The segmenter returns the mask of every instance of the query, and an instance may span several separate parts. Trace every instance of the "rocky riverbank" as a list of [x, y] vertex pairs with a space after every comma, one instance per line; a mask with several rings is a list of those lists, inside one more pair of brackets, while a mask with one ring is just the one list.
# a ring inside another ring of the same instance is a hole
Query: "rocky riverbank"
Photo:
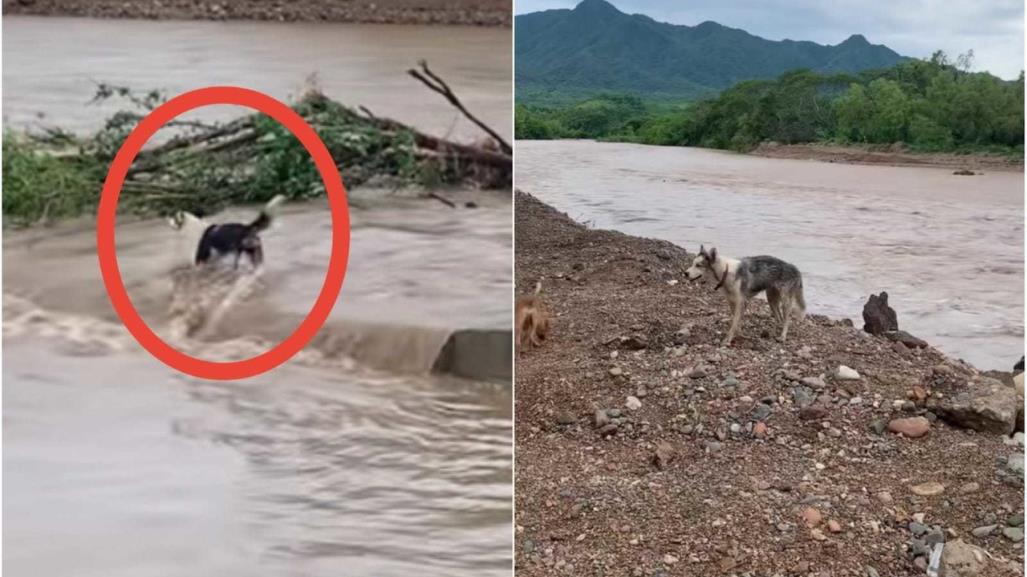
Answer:
[[910, 151], [901, 146], [884, 147], [880, 146], [847, 146], [824, 144], [799, 144], [789, 145], [774, 143], [763, 143], [750, 153], [754, 155], [775, 158], [815, 160], [824, 162], [894, 166], [951, 168], [955, 173], [971, 176], [984, 171], [1024, 171], [1024, 158], [1006, 155], [977, 153], [973, 154], [938, 153], [926, 153]]
[[1023, 575], [1023, 436], [1008, 434], [1022, 427], [1022, 374], [1017, 377], [1020, 392], [934, 350], [872, 336], [846, 322], [813, 316], [795, 328], [784, 345], [774, 340], [771, 315], [763, 299], [751, 304], [735, 347], [717, 346], [726, 328], [727, 306], [710, 285], [688, 283], [683, 274], [689, 255], [670, 243], [585, 228], [525, 193], [516, 194], [516, 269], [518, 293], [529, 291], [542, 278], [544, 299], [555, 316], [549, 340], [516, 360], [516, 560], [518, 575], [715, 575], [851, 577], [922, 575], [936, 549], [950, 575]]
[[3, 0], [4, 15], [28, 14], [32, 15], [138, 19], [314, 21], [396, 24], [436, 24], [490, 26], [511, 26], [511, 3], [507, 0], [299, 0], [292, 1], [272, 0], [41, 0]]

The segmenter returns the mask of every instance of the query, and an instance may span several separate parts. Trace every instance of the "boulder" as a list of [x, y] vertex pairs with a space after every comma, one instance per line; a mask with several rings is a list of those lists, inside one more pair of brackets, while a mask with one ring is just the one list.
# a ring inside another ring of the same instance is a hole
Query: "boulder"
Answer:
[[1025, 368], [1025, 357], [1021, 355], [1021, 359], [1014, 366], [1013, 371], [1023, 373]]
[[983, 378], [980, 382], [969, 384], [965, 390], [945, 400], [937, 406], [937, 414], [947, 422], [953, 425], [982, 432], [1010, 435], [1016, 428], [1018, 415], [1022, 405], [1015, 389], [1004, 385], [1000, 382], [989, 378]]
[[1022, 568], [1010, 561], [996, 558], [985, 550], [960, 540], [955, 540], [945, 544], [940, 560], [938, 577], [996, 577], [1018, 575], [1022, 575]]
[[888, 296], [886, 292], [882, 292], [878, 295], [871, 295], [865, 305], [863, 311], [864, 327], [864, 331], [874, 335], [880, 335], [886, 332], [898, 330], [898, 326], [896, 313], [888, 304]]

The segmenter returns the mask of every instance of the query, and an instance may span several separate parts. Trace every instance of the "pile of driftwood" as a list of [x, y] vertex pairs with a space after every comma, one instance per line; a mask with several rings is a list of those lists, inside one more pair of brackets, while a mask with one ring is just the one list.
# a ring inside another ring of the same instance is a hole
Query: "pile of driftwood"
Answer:
[[[139, 213], [167, 214], [177, 209], [203, 214], [233, 203], [265, 201], [279, 193], [293, 199], [312, 198], [324, 194], [320, 175], [300, 142], [279, 123], [257, 112], [222, 124], [177, 120], [168, 125], [175, 135], [140, 151], [128, 173], [121, 195], [121, 210]], [[410, 75], [441, 95], [488, 136], [478, 144], [460, 143], [420, 132], [397, 121], [376, 116], [367, 108], [350, 109], [312, 88], [292, 106], [314, 129], [335, 159], [347, 188], [371, 181], [386, 186], [418, 186], [426, 196], [441, 197], [432, 191], [444, 185], [510, 190], [512, 179], [512, 147], [497, 133], [474, 116], [443, 80], [422, 61], [419, 69], [409, 70]], [[53, 130], [33, 136], [35, 143], [65, 161], [79, 165], [106, 167], [129, 132], [147, 111], [164, 101], [156, 91], [139, 96], [126, 88], [100, 85], [96, 100], [118, 97], [129, 100], [135, 110], [119, 112], [110, 118], [102, 130], [86, 139]], [[86, 171], [90, 174], [104, 174], [106, 169]]]

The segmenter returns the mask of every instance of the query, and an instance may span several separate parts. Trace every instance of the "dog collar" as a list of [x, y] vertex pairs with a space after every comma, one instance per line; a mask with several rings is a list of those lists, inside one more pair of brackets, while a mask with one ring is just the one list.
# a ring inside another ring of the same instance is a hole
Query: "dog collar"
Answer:
[[719, 290], [723, 285], [726, 279], [726, 277], [728, 273], [729, 267], [725, 263], [725, 268], [723, 273], [717, 285], [716, 285], [714, 290]]

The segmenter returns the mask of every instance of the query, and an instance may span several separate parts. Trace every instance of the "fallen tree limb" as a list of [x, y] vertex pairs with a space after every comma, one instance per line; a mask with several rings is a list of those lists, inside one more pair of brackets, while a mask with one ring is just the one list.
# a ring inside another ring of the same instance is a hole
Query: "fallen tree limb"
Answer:
[[512, 146], [495, 131], [471, 113], [462, 103], [446, 83], [430, 70], [426, 61], [420, 60], [421, 71], [414, 69], [408, 70], [408, 74], [419, 80], [430, 89], [442, 95], [468, 119], [492, 137], [506, 155], [512, 155]]
[[[173, 137], [140, 151], [126, 175], [122, 210], [146, 214], [166, 214], [179, 210], [208, 213], [230, 204], [265, 201], [280, 193], [291, 199], [306, 199], [324, 194], [320, 175], [302, 144], [283, 126], [261, 114], [252, 114], [226, 122], [182, 122], [167, 126]], [[510, 145], [466, 109], [447, 84], [422, 62], [422, 70], [414, 75], [489, 134], [492, 139], [479, 147], [427, 134], [393, 119], [376, 116], [368, 107], [349, 108], [314, 90], [307, 93], [291, 106], [316, 131], [338, 167], [347, 188], [371, 181], [386, 187], [422, 186], [426, 196], [455, 208], [456, 204], [431, 190], [440, 186], [469, 186], [485, 189], [509, 190], [512, 183], [512, 157]], [[5, 181], [4, 207], [13, 222], [32, 223], [44, 215], [49, 219], [73, 216], [95, 208], [109, 164], [129, 133], [145, 115], [138, 111], [122, 109], [110, 117], [99, 132], [83, 138], [57, 129], [15, 135], [4, 133]], [[96, 99], [125, 98], [132, 106], [149, 111], [158, 105], [154, 91], [139, 96], [125, 88], [101, 85]], [[10, 165], [22, 170], [20, 178], [8, 178], [8, 151], [19, 161]], [[47, 191], [61, 191], [51, 199]]]

